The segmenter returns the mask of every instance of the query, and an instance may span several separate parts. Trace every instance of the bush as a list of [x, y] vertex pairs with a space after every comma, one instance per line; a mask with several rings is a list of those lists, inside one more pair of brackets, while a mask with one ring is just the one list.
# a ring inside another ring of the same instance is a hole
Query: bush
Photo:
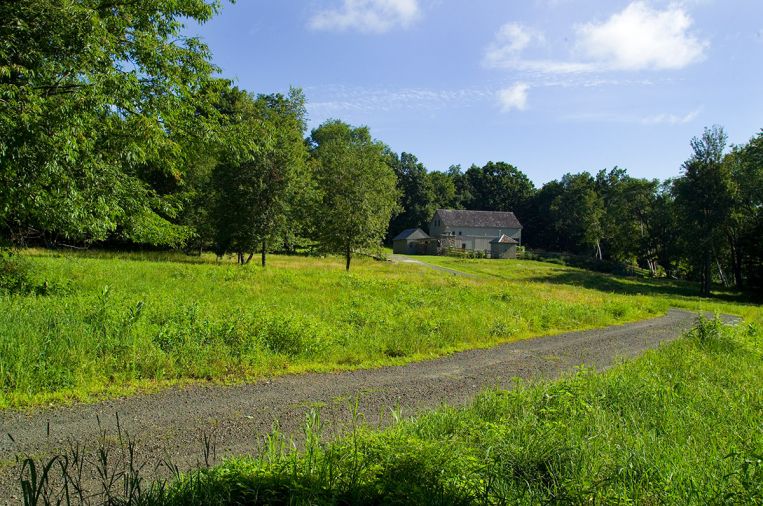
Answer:
[[29, 262], [18, 254], [12, 251], [0, 249], [0, 292], [17, 293], [25, 293], [34, 290], [34, 283], [32, 279], [32, 269]]

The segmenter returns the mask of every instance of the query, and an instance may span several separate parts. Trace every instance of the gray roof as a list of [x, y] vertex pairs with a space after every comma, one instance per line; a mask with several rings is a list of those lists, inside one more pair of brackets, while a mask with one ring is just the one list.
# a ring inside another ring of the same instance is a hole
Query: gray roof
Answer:
[[406, 240], [427, 239], [432, 238], [427, 234], [420, 228], [411, 228], [403, 231], [399, 234], [392, 239], [394, 240]]
[[444, 226], [457, 227], [496, 228], [517, 229], [521, 229], [522, 226], [516, 217], [513, 212], [484, 211], [462, 210], [450, 210], [440, 209], [436, 212]]
[[502, 234], [500, 238], [496, 238], [490, 241], [491, 244], [495, 243], [516, 244], [520, 244], [515, 239], [504, 234]]

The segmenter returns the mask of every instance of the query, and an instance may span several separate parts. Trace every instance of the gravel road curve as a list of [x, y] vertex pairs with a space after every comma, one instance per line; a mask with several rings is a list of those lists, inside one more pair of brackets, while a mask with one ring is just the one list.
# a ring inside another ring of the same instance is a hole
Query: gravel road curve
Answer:
[[533, 379], [557, 377], [582, 365], [601, 369], [678, 337], [693, 326], [697, 314], [680, 310], [670, 310], [665, 316], [635, 323], [524, 340], [492, 348], [462, 352], [439, 359], [402, 366], [338, 373], [291, 375], [251, 384], [232, 386], [197, 385], [85, 405], [41, 409], [31, 413], [0, 411], [0, 500], [18, 501], [17, 468], [13, 463], [17, 455], [45, 456], [75, 440], [93, 448], [101, 435], [101, 427], [114, 434], [117, 412], [122, 429], [135, 436], [140, 454], [157, 459], [168, 454], [182, 469], [197, 464], [202, 457], [202, 434], [214, 435], [218, 457], [256, 452], [276, 421], [285, 433], [300, 433], [308, 409], [321, 405], [321, 416], [328, 431], [340, 431], [348, 426], [355, 399], [368, 424], [382, 424], [391, 419], [391, 408], [399, 409], [404, 416], [443, 404], [459, 405], [469, 401], [479, 391], [487, 387], [511, 388], [514, 378]]

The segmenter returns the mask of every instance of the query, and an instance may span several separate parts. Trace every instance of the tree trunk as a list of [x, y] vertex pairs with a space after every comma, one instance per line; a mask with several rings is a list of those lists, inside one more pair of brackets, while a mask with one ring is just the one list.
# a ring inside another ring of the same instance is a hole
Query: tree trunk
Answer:
[[243, 265], [244, 261], [243, 252], [239, 251], [238, 253], [237, 251], [237, 264], [242, 265]]
[[350, 267], [351, 257], [351, 249], [349, 241], [346, 246], [346, 271], [349, 271]]
[[[251, 260], [253, 258], [254, 252], [251, 252], [248, 257], [244, 263], [244, 265], [247, 265]], [[243, 255], [242, 253], [242, 257], [243, 259]]]
[[710, 296], [711, 272], [711, 256], [710, 249], [706, 247], [705, 250], [702, 268], [701, 279], [701, 295], [706, 296]]
[[730, 285], [729, 284], [723, 271], [720, 262], [716, 256], [716, 262], [719, 275], [721, 281], [724, 287], [728, 287]]
[[266, 261], [267, 243], [267, 239], [263, 238], [262, 243], [261, 261], [261, 265], [264, 269], [266, 266]]
[[727, 235], [729, 242], [731, 257], [732, 271], [734, 278], [735, 286], [739, 289], [743, 289], [742, 264], [742, 256], [739, 245], [734, 233], [729, 232]]

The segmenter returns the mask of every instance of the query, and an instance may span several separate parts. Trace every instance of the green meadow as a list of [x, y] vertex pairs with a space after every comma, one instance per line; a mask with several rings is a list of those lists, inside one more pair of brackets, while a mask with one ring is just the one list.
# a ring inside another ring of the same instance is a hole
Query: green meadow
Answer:
[[693, 285], [645, 278], [620, 278], [547, 263], [524, 261], [465, 260], [429, 257], [425, 259], [472, 275], [457, 276], [417, 265], [358, 258], [349, 274], [344, 272], [342, 258], [272, 256], [266, 269], [253, 264], [238, 267], [229, 259], [217, 260], [214, 256], [192, 257], [174, 253], [54, 252], [29, 249], [22, 254], [31, 267], [36, 290], [21, 294], [0, 294], [0, 408], [100, 399], [190, 381], [244, 382], [278, 374], [374, 367], [430, 358], [457, 351], [553, 333], [604, 326], [662, 315], [671, 306], [744, 315], [749, 321], [760, 321], [760, 309], [727, 292], [710, 299], [695, 298]]

